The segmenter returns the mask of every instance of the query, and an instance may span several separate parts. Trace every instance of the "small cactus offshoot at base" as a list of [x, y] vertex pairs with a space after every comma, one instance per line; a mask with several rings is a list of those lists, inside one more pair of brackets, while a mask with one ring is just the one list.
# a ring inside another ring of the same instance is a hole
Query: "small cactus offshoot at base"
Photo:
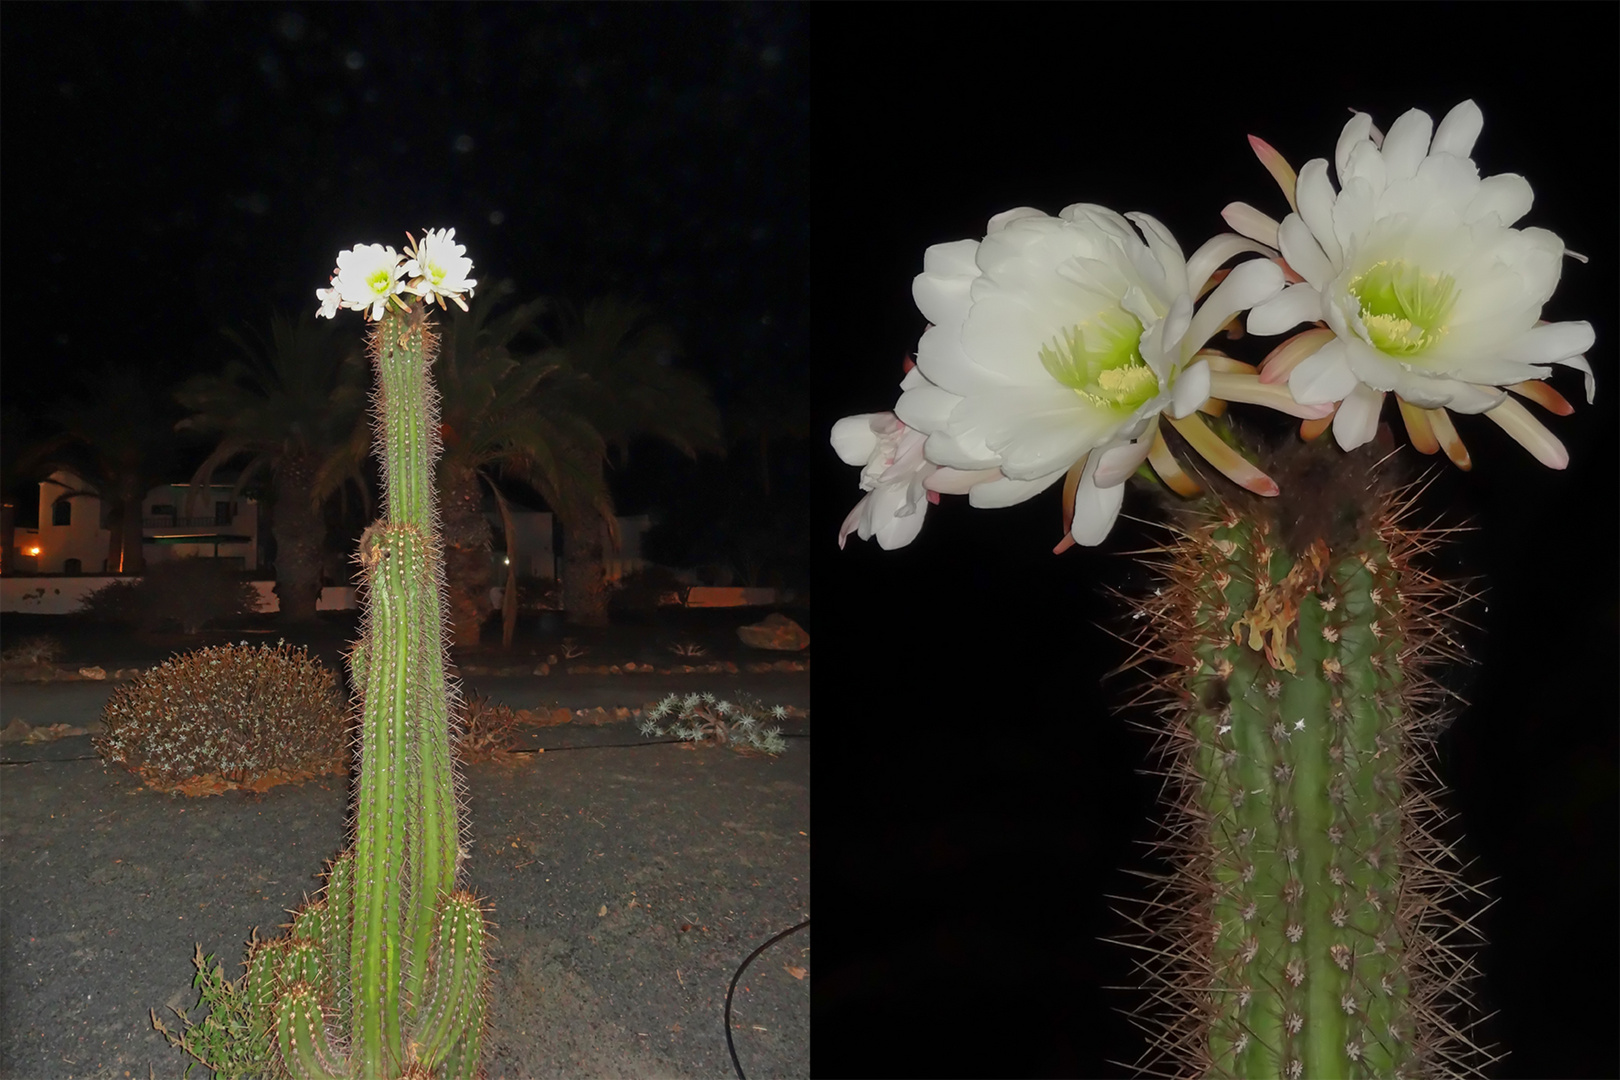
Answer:
[[[364, 570], [364, 634], [349, 658], [358, 699], [358, 771], [350, 845], [332, 862], [322, 894], [296, 911], [286, 937], [251, 943], [246, 974], [237, 985], [207, 974], [200, 956], [198, 981], [210, 1017], [172, 1040], [221, 1074], [240, 1064], [266, 1075], [325, 1080], [415, 1077], [476, 1078], [485, 1027], [487, 923], [482, 902], [459, 886], [466, 841], [453, 766], [451, 720], [455, 697], [445, 659], [442, 553], [432, 480], [438, 445], [437, 401], [430, 372], [437, 345], [425, 316], [426, 299], [454, 295], [444, 282], [470, 288], [463, 275], [470, 265], [447, 235], [430, 232], [408, 263], [378, 245], [342, 253], [332, 291], [321, 290], [327, 307], [366, 307], [377, 320], [369, 342], [377, 373], [377, 445], [386, 491], [386, 515], [363, 535], [357, 558]], [[414, 306], [404, 303], [400, 289], [424, 298]]]

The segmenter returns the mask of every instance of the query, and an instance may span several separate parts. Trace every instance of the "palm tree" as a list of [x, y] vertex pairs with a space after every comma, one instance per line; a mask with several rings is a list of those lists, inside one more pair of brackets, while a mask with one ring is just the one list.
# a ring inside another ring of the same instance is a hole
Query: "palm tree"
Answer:
[[282, 619], [289, 621], [314, 620], [321, 587], [321, 556], [326, 534], [322, 503], [349, 482], [366, 491], [356, 458], [362, 458], [370, 436], [364, 417], [366, 373], [357, 342], [306, 312], [295, 323], [279, 313], [272, 318], [270, 339], [254, 333], [250, 340], [228, 330], [224, 333], [241, 351], [220, 373], [194, 377], [176, 391], [175, 397], [192, 414], [175, 426], [221, 439], [193, 476], [193, 491], [208, 485], [216, 468], [243, 455], [249, 458], [235, 485], [239, 491], [259, 470], [268, 469], [272, 479], [271, 530], [276, 542], [275, 572]]
[[[481, 625], [490, 612], [491, 537], [489, 524], [482, 511], [484, 485], [493, 491], [505, 517], [505, 501], [498, 483], [504, 480], [519, 481], [536, 490], [557, 513], [612, 521], [612, 502], [599, 464], [606, 450], [602, 436], [560, 389], [568, 377], [560, 357], [540, 355], [518, 360], [513, 354], [514, 344], [552, 304], [543, 298], [494, 315], [494, 307], [515, 290], [509, 281], [481, 291], [468, 313], [451, 310], [434, 377], [440, 394], [443, 453], [438, 471], [453, 638], [464, 647], [476, 646]], [[508, 579], [508, 615], [515, 613], [515, 590]], [[510, 643], [511, 621], [508, 617], [505, 638]], [[515, 568], [516, 552], [507, 551]]]
[[19, 463], [19, 467], [44, 476], [60, 468], [72, 472], [86, 482], [83, 488], [61, 494], [60, 499], [93, 494], [101, 497], [110, 534], [107, 566], [114, 573], [139, 573], [144, 570], [142, 504], [148, 490], [167, 481], [175, 458], [174, 438], [166, 417], [165, 403], [149, 389], [150, 381], [129, 366], [107, 365], [83, 381], [84, 393], [62, 402], [47, 414], [60, 432], [37, 445]]
[[[611, 296], [590, 301], [582, 311], [568, 305], [555, 306], [547, 330], [551, 344], [540, 356], [560, 365], [567, 374], [561, 386], [572, 408], [593, 424], [625, 463], [632, 443], [641, 438], [661, 439], [693, 458], [701, 451], [722, 452], [719, 412], [700, 377], [674, 366], [680, 347], [675, 332], [644, 305]], [[606, 625], [608, 620], [604, 548], [618, 541], [610, 509], [605, 518], [600, 510], [566, 502], [555, 506], [564, 536], [562, 583], [567, 621], [585, 625]], [[602, 478], [605, 458], [576, 461], [577, 468]]]

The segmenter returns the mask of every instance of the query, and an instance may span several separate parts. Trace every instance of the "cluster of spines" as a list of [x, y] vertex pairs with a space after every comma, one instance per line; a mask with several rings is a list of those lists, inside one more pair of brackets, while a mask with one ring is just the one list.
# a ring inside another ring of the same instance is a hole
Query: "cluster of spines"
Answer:
[[1442, 790], [1426, 754], [1452, 696], [1428, 674], [1435, 664], [1463, 658], [1449, 628], [1470, 593], [1423, 570], [1419, 562], [1451, 530], [1410, 527], [1417, 491], [1372, 488], [1374, 528], [1337, 551], [1289, 552], [1266, 517], [1248, 518], [1217, 502], [1154, 554], [1164, 584], [1149, 597], [1132, 598], [1135, 654], [1123, 667], [1157, 666], [1155, 676], [1130, 705], [1154, 705], [1160, 720], [1143, 726], [1157, 735], [1172, 809], [1159, 846], [1177, 868], [1133, 916], [1155, 1004], [1137, 1019], [1157, 1037], [1138, 1068], [1149, 1074], [1351, 1076], [1474, 1075], [1493, 1059], [1452, 1022], [1473, 969], [1453, 938], [1470, 925], [1450, 905], [1479, 891], [1462, 880], [1453, 852], [1434, 834], [1446, 818], [1433, 802]]

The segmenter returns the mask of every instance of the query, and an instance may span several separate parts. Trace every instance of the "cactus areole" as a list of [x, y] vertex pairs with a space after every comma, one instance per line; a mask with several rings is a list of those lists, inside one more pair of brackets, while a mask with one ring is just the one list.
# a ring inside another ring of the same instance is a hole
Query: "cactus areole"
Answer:
[[[476, 1077], [485, 1025], [487, 926], [482, 902], [461, 887], [459, 870], [466, 851], [452, 755], [451, 724], [454, 696], [445, 659], [442, 553], [432, 480], [439, 444], [438, 405], [430, 374], [437, 344], [425, 312], [428, 300], [459, 299], [470, 264], [451, 235], [430, 231], [409, 262], [376, 245], [365, 249], [365, 274], [344, 276], [346, 251], [330, 290], [321, 290], [324, 315], [349, 306], [376, 318], [368, 344], [376, 372], [376, 445], [385, 487], [386, 513], [361, 538], [357, 559], [364, 571], [364, 633], [349, 655], [358, 708], [358, 777], [352, 811], [352, 844], [333, 861], [321, 896], [297, 910], [286, 938], [252, 942], [242, 986], [224, 993], [248, 1021], [233, 1028], [228, 1060], [253, 1062], [272, 1075], [314, 1078]], [[211, 1023], [223, 1031], [224, 1002], [216, 999]]]

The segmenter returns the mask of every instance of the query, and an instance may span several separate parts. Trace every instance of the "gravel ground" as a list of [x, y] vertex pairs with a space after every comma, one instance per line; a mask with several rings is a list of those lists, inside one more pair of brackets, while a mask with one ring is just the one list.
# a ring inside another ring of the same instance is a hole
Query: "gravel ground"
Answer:
[[[492, 1020], [485, 1061], [490, 1077], [726, 1077], [734, 1075], [722, 1019], [727, 987], [750, 952], [809, 918], [809, 723], [785, 724], [790, 748], [775, 760], [646, 740], [627, 722], [525, 729], [521, 746], [543, 750], [510, 765], [476, 765], [465, 773], [475, 844], [467, 866], [471, 887], [494, 904]], [[342, 778], [199, 799], [158, 794], [96, 759], [88, 735], [37, 745], [7, 745], [0, 768], [0, 1077], [33, 1078], [180, 1076], [188, 1060], [151, 1028], [151, 1008], [177, 1030], [172, 1008], [196, 1008], [192, 957], [198, 946], [238, 976], [250, 928], [272, 937], [342, 843], [348, 792]], [[809, 1076], [809, 926], [770, 944], [743, 972], [732, 1002], [732, 1033], [739, 1065], [749, 1078]], [[750, 692], [767, 702], [808, 709], [808, 673], [469, 678], [468, 690], [517, 708], [638, 706], [672, 691]], [[0, 720], [93, 727], [111, 684], [5, 684]]]

